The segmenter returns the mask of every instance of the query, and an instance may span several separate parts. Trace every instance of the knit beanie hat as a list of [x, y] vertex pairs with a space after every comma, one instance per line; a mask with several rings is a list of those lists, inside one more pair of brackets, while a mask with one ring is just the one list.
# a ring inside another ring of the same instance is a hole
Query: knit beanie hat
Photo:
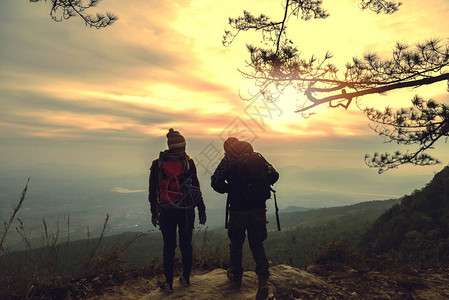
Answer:
[[186, 146], [186, 142], [184, 137], [177, 131], [176, 131], [172, 128], [170, 128], [169, 131], [166, 136], [167, 138], [168, 149], [178, 148], [182, 148]]

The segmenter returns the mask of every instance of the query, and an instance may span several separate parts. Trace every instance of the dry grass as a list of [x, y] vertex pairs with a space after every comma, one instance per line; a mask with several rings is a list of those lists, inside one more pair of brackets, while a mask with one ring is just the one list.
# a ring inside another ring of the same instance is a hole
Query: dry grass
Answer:
[[[59, 219], [53, 232], [50, 230], [46, 220], [42, 219], [41, 247], [33, 249], [22, 219], [15, 218], [25, 199], [30, 179], [28, 180], [19, 201], [13, 208], [8, 220], [4, 222], [4, 227], [0, 242], [0, 298], [26, 298], [46, 290], [49, 291], [67, 288], [73, 274], [68, 271], [67, 258], [70, 245], [70, 215], [65, 216], [67, 232], [64, 239], [60, 234], [60, 226]], [[107, 248], [102, 245], [108, 222], [110, 218], [107, 213], [101, 233], [98, 239], [94, 239], [88, 228], [87, 233], [88, 237], [84, 251], [71, 251], [79, 254], [77, 259], [84, 259], [82, 272], [75, 277], [117, 273], [121, 271], [122, 263], [121, 257], [125, 250], [138, 239], [145, 235], [141, 233], [126, 241], [120, 241], [119, 237], [112, 246]], [[6, 237], [15, 220], [18, 224], [15, 228], [25, 245], [25, 251], [19, 255], [13, 255], [6, 245]]]

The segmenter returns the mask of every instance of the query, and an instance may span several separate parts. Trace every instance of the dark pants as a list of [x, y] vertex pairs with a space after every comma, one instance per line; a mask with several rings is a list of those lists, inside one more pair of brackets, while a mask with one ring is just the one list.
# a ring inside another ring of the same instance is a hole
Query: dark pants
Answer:
[[183, 276], [189, 277], [192, 265], [192, 235], [194, 223], [194, 210], [176, 209], [164, 209], [160, 216], [160, 227], [162, 232], [164, 244], [163, 249], [163, 258], [164, 272], [167, 282], [173, 282], [174, 257], [177, 244], [177, 235], [176, 233], [178, 227], [179, 229], [179, 244], [182, 256]]
[[228, 228], [228, 236], [230, 240], [230, 248], [231, 272], [236, 276], [242, 276], [243, 272], [242, 263], [242, 249], [245, 239], [245, 233], [247, 230], [249, 245], [251, 250], [256, 264], [256, 274], [263, 277], [268, 278], [270, 274], [268, 270], [268, 262], [263, 244], [267, 237], [266, 220], [266, 209], [254, 209], [247, 211], [231, 211]]

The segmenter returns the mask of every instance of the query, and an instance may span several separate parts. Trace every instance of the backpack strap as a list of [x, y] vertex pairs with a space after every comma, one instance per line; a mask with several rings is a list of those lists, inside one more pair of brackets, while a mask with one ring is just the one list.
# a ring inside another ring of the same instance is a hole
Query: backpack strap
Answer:
[[274, 196], [275, 209], [276, 219], [278, 230], [279, 231], [281, 231], [279, 216], [279, 212], [278, 214], [279, 209], [277, 203], [276, 195], [276, 191], [272, 188], [270, 186], [270, 190], [273, 192]]
[[192, 160], [190, 156], [187, 154], [185, 154], [186, 164], [186, 172], [189, 172], [190, 168], [190, 161]]
[[228, 198], [226, 203], [225, 218], [225, 229], [228, 229], [228, 225], [229, 211], [229, 200]]

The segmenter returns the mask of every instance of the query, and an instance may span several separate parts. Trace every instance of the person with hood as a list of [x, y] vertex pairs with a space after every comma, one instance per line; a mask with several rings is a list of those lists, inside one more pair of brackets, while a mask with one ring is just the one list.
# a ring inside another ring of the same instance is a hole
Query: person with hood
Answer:
[[[267, 299], [269, 289], [267, 281], [270, 275], [268, 262], [263, 243], [267, 239], [266, 216], [266, 207], [265, 202], [270, 196], [271, 186], [278, 180], [279, 175], [270, 163], [269, 164], [261, 154], [253, 151], [253, 147], [248, 142], [240, 141], [234, 137], [230, 137], [224, 143], [225, 154], [211, 178], [211, 187], [219, 193], [227, 193], [226, 222], [230, 244], [230, 266], [227, 275], [235, 289], [241, 288], [243, 271], [242, 264], [242, 249], [247, 231], [249, 244], [256, 266], [256, 273], [258, 277], [258, 288], [256, 299]], [[229, 208], [229, 223], [227, 217]]]
[[177, 131], [170, 128], [166, 136], [168, 146], [167, 150], [160, 152], [159, 158], [153, 161], [150, 168], [149, 185], [149, 200], [152, 217], [151, 221], [155, 228], [159, 225], [163, 238], [163, 262], [165, 281], [160, 287], [162, 291], [173, 292], [174, 257], [177, 244], [177, 228], [179, 233], [179, 245], [182, 257], [183, 275], [178, 279], [184, 286], [189, 286], [192, 263], [192, 237], [194, 225], [195, 213], [194, 207], [197, 207], [199, 212], [199, 222], [204, 225], [206, 221], [206, 211], [201, 192], [194, 161], [185, 152], [186, 143], [185, 138]]

